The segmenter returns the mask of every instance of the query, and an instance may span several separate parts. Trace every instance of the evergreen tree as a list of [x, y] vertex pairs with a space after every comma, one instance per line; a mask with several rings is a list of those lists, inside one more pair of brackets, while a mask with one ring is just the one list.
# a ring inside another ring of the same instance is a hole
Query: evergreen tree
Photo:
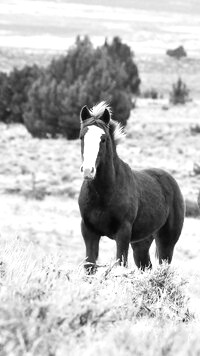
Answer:
[[126, 72], [126, 77], [124, 77], [124, 82], [123, 84], [125, 87], [129, 87], [130, 91], [134, 94], [138, 94], [139, 90], [140, 80], [138, 70], [136, 65], [133, 60], [134, 55], [131, 50], [131, 49], [127, 44], [123, 43], [119, 37], [114, 37], [113, 40], [110, 45], [106, 39], [104, 46], [107, 50], [108, 55], [111, 57], [112, 61], [117, 62], [122, 67], [123, 67], [125, 74]]
[[7, 122], [8, 119], [10, 114], [10, 104], [12, 96], [12, 91], [8, 83], [8, 78], [7, 74], [3, 73], [0, 73], [0, 121]]
[[26, 99], [26, 105], [23, 106], [24, 114], [23, 116], [26, 127], [34, 136], [44, 137], [62, 135], [69, 139], [73, 139], [79, 137], [79, 115], [81, 107], [86, 104], [90, 107], [102, 100], [106, 101], [112, 106], [114, 114], [114, 119], [121, 122], [125, 125], [128, 119], [132, 106], [131, 99], [133, 93], [137, 93], [140, 81], [136, 65], [133, 61], [133, 56], [130, 48], [122, 43], [120, 39], [115, 38], [110, 45], [106, 42], [103, 46], [95, 49], [92, 45], [88, 37], [81, 38], [77, 37], [75, 45], [70, 49], [66, 55], [52, 61], [46, 69], [40, 71], [40, 75], [33, 81], [29, 87], [27, 98], [22, 98], [23, 104]]
[[26, 66], [22, 69], [18, 69], [14, 68], [8, 76], [1, 72], [0, 83], [0, 120], [6, 122], [23, 122], [23, 116], [24, 106], [28, 99], [27, 93], [31, 85], [34, 81], [39, 75], [40, 71], [38, 66], [34, 65], [35, 66]]

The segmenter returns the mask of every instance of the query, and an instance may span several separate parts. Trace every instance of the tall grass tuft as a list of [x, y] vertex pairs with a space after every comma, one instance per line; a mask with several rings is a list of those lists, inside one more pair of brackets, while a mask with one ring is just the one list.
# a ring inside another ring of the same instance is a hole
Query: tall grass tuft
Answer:
[[[48, 256], [44, 258], [36, 258], [33, 245], [25, 245], [19, 239], [8, 243], [1, 249], [0, 298], [0, 347], [2, 356], [14, 355], [19, 356], [27, 355], [36, 356], [56, 355], [55, 356], [82, 354], [90, 354], [93, 348], [94, 354], [98, 354], [99, 341], [109, 336], [113, 343], [113, 348], [117, 349], [119, 338], [123, 339], [127, 333], [130, 339], [130, 324], [139, 330], [145, 322], [149, 325], [153, 323], [158, 324], [189, 322], [192, 318], [188, 310], [185, 292], [185, 282], [172, 267], [165, 263], [152, 270], [147, 269], [144, 273], [137, 269], [131, 270], [109, 265], [103, 272], [100, 268], [96, 275], [92, 276], [85, 275], [82, 265], [73, 268], [62, 264], [57, 256]], [[134, 350], [132, 346], [128, 354]], [[120, 337], [120, 330], [124, 332]], [[107, 354], [111, 354], [110, 348]]]
[[180, 104], [184, 104], [189, 101], [189, 90], [188, 88], [181, 78], [179, 77], [176, 83], [174, 83], [172, 87], [172, 91], [170, 93], [170, 102], [174, 105]]

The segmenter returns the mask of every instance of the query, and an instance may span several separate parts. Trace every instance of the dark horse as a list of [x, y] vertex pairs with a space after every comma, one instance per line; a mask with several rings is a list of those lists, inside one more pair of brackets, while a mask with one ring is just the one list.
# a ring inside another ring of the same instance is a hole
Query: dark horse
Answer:
[[79, 205], [82, 219], [81, 228], [86, 247], [86, 261], [85, 268], [89, 271], [95, 271], [99, 248], [99, 243], [101, 236], [106, 236], [116, 241], [117, 251], [117, 258], [125, 267], [127, 263], [129, 242], [133, 250], [134, 261], [139, 268], [151, 267], [149, 251], [153, 239], [155, 239], [157, 255], [160, 263], [164, 260], [171, 262], [175, 245], [181, 233], [184, 219], [184, 201], [178, 185], [173, 177], [162, 169], [149, 169], [138, 171], [132, 170], [118, 155], [116, 149], [117, 141], [123, 133], [122, 129], [118, 123], [111, 119], [111, 111], [107, 103], [103, 102], [89, 110], [86, 105], [82, 108], [80, 116], [81, 122], [80, 136], [81, 142], [82, 164], [81, 169], [84, 178], [79, 197]]

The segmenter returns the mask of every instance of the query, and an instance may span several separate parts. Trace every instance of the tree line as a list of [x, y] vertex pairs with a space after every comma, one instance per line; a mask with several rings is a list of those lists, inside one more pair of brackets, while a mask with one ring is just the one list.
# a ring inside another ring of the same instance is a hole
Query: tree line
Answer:
[[110, 43], [106, 40], [102, 46], [94, 48], [88, 36], [82, 38], [78, 36], [74, 44], [65, 55], [53, 59], [47, 67], [43, 68], [37, 65], [30, 66], [26, 66], [21, 69], [14, 68], [8, 75], [0, 71], [0, 121], [7, 123], [23, 123], [33, 136], [42, 138], [51, 137], [55, 138], [61, 135], [69, 139], [76, 139], [79, 134], [79, 116], [80, 108], [86, 104], [90, 107], [102, 100], [109, 102], [113, 109], [114, 113], [114, 119], [126, 125], [128, 119], [133, 105], [132, 100], [133, 94], [137, 95], [139, 91], [140, 81], [138, 69], [135, 63], [133, 54], [129, 46], [121, 41], [120, 37], [115, 37]]

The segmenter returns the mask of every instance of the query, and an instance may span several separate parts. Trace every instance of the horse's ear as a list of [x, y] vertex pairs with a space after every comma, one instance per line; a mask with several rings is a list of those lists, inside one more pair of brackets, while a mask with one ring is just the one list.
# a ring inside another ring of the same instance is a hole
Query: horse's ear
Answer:
[[105, 122], [106, 125], [109, 124], [110, 120], [110, 113], [108, 109], [106, 108], [101, 118], [101, 120]]
[[87, 106], [85, 105], [81, 110], [80, 115], [80, 119], [82, 122], [86, 120], [91, 117], [90, 111], [89, 110]]

